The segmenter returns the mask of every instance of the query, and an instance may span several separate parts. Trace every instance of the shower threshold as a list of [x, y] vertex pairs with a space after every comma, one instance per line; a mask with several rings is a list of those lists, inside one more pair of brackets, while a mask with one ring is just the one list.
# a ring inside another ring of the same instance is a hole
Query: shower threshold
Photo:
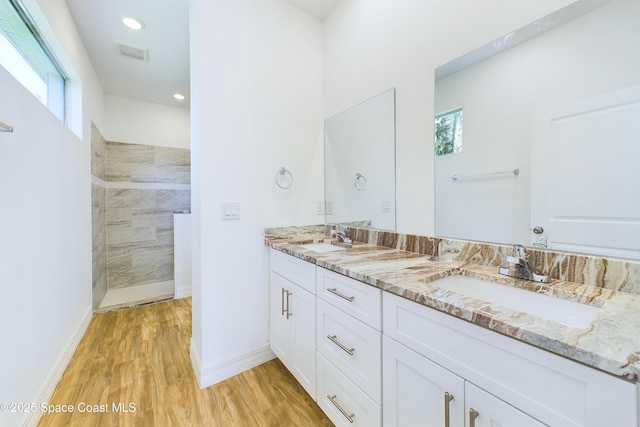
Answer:
[[100, 305], [94, 312], [99, 313], [111, 311], [119, 309], [133, 307], [150, 303], [172, 299], [174, 296], [174, 281], [162, 282], [140, 285], [124, 288], [112, 289], [108, 290]]

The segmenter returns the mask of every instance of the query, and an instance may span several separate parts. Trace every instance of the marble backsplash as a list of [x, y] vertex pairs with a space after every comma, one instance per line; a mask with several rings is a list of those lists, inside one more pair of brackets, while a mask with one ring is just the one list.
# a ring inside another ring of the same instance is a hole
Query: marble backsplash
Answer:
[[[640, 295], [640, 261], [629, 260], [591, 255], [527, 248], [530, 260], [539, 270], [553, 279]], [[355, 242], [359, 242], [426, 255], [436, 256], [441, 260], [453, 260], [497, 268], [506, 264], [505, 257], [512, 254], [512, 245], [499, 244], [408, 234], [352, 226], [347, 228], [348, 236]], [[292, 239], [310, 241], [328, 237], [333, 225], [314, 225], [310, 226], [271, 228], [265, 229], [265, 237], [272, 241]]]
[[[527, 248], [531, 263], [540, 271], [554, 279], [640, 295], [640, 261], [636, 261], [582, 254]], [[348, 235], [355, 241], [428, 255], [435, 255], [439, 258], [473, 263], [481, 265], [498, 267], [505, 264], [505, 257], [512, 254], [512, 245], [507, 245], [406, 234], [364, 228], [348, 227]]]

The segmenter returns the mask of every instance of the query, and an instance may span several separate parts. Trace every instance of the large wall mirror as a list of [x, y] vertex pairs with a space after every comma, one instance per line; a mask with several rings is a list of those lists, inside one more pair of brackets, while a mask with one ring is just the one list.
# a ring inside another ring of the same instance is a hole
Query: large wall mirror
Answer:
[[555, 249], [633, 259], [640, 259], [640, 44], [640, 3], [636, 0], [580, 0], [559, 11], [436, 70], [435, 99], [437, 146], [441, 152], [435, 159], [435, 204], [436, 232], [439, 236], [492, 242], [515, 243]]
[[325, 220], [326, 224], [345, 223], [354, 223], [379, 229], [396, 230], [395, 167], [395, 90], [391, 89], [327, 119], [325, 123]]

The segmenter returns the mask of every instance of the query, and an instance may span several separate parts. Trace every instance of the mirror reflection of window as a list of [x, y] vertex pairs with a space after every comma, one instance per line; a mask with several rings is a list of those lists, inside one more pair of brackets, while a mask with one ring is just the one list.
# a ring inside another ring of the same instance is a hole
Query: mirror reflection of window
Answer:
[[435, 116], [435, 155], [440, 156], [462, 152], [463, 109], [459, 108], [454, 110], [445, 112]]

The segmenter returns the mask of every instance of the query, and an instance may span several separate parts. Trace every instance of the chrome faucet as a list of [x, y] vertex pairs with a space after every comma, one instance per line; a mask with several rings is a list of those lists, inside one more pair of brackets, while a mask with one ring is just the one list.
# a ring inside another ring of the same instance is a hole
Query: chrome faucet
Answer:
[[353, 242], [352, 241], [347, 235], [347, 229], [344, 225], [340, 224], [336, 224], [336, 229], [332, 229], [330, 232], [330, 236], [336, 236], [338, 242], [341, 242], [349, 244]]
[[506, 259], [508, 265], [499, 267], [499, 272], [500, 274], [524, 280], [545, 283], [549, 283], [550, 281], [549, 277], [539, 272], [529, 260], [529, 256], [525, 247], [519, 244], [513, 244], [513, 256], [507, 256]]

